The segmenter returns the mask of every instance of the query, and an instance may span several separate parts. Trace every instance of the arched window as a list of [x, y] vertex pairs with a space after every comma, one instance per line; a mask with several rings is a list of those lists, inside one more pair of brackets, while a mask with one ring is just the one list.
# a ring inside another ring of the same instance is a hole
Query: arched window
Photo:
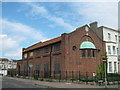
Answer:
[[88, 41], [86, 41], [82, 42], [82, 44], [80, 45], [80, 49], [82, 54], [82, 57], [95, 57], [95, 52], [96, 48], [94, 44], [92, 42]]
[[85, 41], [81, 43], [83, 44], [80, 45], [80, 49], [96, 49], [95, 45], [91, 42], [89, 41]]

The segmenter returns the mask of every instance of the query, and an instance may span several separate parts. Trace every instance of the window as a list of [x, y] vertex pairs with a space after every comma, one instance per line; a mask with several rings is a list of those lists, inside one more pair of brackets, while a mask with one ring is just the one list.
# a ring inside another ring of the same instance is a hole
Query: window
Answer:
[[49, 51], [49, 48], [45, 48], [44, 51], [46, 53], [50, 52]]
[[25, 60], [27, 57], [27, 53], [25, 53], [24, 56]]
[[118, 72], [117, 71], [117, 64], [118, 63], [114, 62], [114, 73]]
[[55, 74], [59, 74], [60, 72], [60, 63], [56, 62], [54, 64], [54, 72]]
[[117, 47], [117, 56], [119, 53], [119, 51]]
[[48, 74], [49, 72], [49, 65], [48, 64], [44, 64], [44, 73]]
[[25, 64], [24, 67], [24, 73], [28, 72], [27, 71], [27, 64]]
[[88, 50], [88, 57], [91, 57], [91, 50]]
[[111, 48], [112, 47], [108, 46], [108, 53], [110, 56], [111, 52]]
[[84, 50], [82, 50], [82, 57], [85, 57], [86, 55], [86, 51]]
[[111, 40], [111, 35], [112, 34], [108, 33], [108, 40]]
[[116, 50], [114, 45], [113, 48], [113, 54], [116, 54]]
[[119, 43], [120, 41], [120, 35], [119, 37]]
[[33, 57], [33, 52], [30, 52], [30, 57]]
[[116, 34], [115, 36], [115, 41], [117, 42], [118, 41], [117, 36]]
[[95, 51], [93, 49], [92, 53], [92, 57], [95, 57]]
[[73, 46], [72, 49], [74, 51], [76, 51], [76, 46]]
[[109, 72], [112, 72], [112, 62], [109, 62]]
[[40, 69], [40, 65], [38, 64], [36, 64], [36, 71], [39, 71]]
[[60, 51], [61, 47], [60, 49], [60, 44], [54, 46], [54, 51]]
[[36, 50], [36, 55], [40, 55], [40, 50]]

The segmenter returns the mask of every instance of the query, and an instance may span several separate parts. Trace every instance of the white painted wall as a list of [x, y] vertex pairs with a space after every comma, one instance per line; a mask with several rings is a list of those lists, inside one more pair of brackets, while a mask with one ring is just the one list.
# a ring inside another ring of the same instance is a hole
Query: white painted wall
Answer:
[[8, 75], [7, 74], [7, 70], [0, 70], [0, 74], [2, 74], [4, 76]]
[[[103, 28], [103, 41], [107, 42], [106, 43], [106, 50], [108, 58], [108, 70], [107, 68], [108, 73], [116, 73], [114, 69], [114, 62], [116, 62], [117, 63], [116, 67], [117, 65], [117, 72], [118, 74], [118, 54], [117, 50], [118, 46], [118, 36], [119, 36], [117, 31], [112, 30], [108, 28]], [[112, 64], [112, 72], [109, 71], [109, 62], [113, 63]], [[111, 48], [111, 53], [109, 56], [108, 51], [108, 46], [112, 47]], [[111, 39], [109, 41], [108, 37], [108, 33], [112, 34], [111, 35]], [[116, 52], [114, 55], [113, 50], [113, 46], [115, 46], [115, 50]], [[117, 42], [116, 39], [115, 34], [116, 36], [117, 34]]]
[[10, 61], [1, 61], [0, 59], [0, 74], [3, 74], [5, 77], [7, 74], [8, 69], [16, 69], [17, 67], [17, 62], [12, 61], [8, 60]]

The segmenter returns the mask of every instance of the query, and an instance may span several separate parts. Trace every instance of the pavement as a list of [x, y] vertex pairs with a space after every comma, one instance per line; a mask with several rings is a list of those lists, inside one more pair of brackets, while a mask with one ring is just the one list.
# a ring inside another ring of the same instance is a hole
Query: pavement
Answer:
[[[8, 80], [9, 79], [9, 81], [13, 81], [14, 80], [16, 83], [18, 81], [24, 82], [25, 84], [30, 84], [30, 83], [35, 85], [38, 85], [39, 86], [40, 85], [40, 86], [47, 87], [47, 88], [104, 88], [104, 86], [86, 85], [85, 84], [74, 84], [74, 83], [68, 83], [68, 82], [47, 82], [47, 81], [38, 81], [38, 80], [21, 79], [21, 78], [16, 78], [15, 77], [13, 78], [13, 77], [3, 77], [3, 80]], [[6, 86], [5, 84], [3, 87]], [[20, 86], [18, 88], [20, 88]], [[14, 83], [14, 84], [16, 84]], [[28, 86], [29, 86], [29, 85]], [[28, 87], [29, 88], [29, 87]], [[31, 88], [31, 87], [30, 87]]]
[[25, 81], [21, 80], [17, 80], [13, 78], [10, 78], [6, 77], [8, 78], [4, 77], [2, 79], [2, 88], [47, 88], [45, 86], [37, 85], [36, 84], [23, 80]]
[[[104, 88], [104, 86], [88, 85], [83, 84], [79, 84], [64, 82], [50, 82], [44, 81], [34, 80], [26, 79], [11, 77], [2, 77], [10, 80], [11, 80], [23, 82], [26, 84], [29, 84], [34, 85], [41, 86], [43, 88]], [[111, 88], [118, 88], [118, 86], [116, 85], [112, 86], [108, 86]], [[27, 85], [29, 86], [31, 85]], [[29, 88], [31, 87], [27, 87]], [[39, 87], [35, 87], [37, 88]]]

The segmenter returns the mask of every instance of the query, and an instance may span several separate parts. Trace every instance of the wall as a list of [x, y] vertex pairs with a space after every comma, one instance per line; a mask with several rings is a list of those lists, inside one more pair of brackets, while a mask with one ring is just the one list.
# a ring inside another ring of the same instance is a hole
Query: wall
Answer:
[[[105, 28], [104, 26], [103, 31], [103, 39], [106, 43], [106, 50], [108, 58], [108, 70], [107, 68], [108, 72], [108, 73], [116, 73], [117, 72], [118, 73], [118, 55], [117, 51], [118, 45], [118, 41], [116, 41], [115, 36], [116, 34], [118, 37], [118, 32], [108, 28]], [[112, 72], [109, 71], [109, 62], [112, 62]], [[115, 72], [114, 69], [114, 62], [116, 62], [117, 64], [117, 71]], [[108, 51], [108, 46], [112, 47], [111, 48], [111, 53], [109, 56]], [[115, 46], [116, 52], [116, 54], [113, 54], [113, 46]], [[112, 34], [111, 35], [111, 40], [108, 40], [108, 33]]]

